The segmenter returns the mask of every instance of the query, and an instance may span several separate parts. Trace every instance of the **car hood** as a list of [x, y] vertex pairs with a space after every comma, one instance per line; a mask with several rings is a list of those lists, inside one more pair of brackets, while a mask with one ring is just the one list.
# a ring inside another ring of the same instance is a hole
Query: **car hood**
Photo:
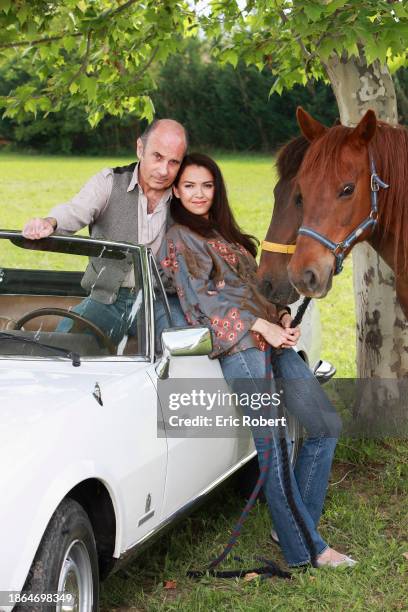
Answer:
[[10, 360], [0, 360], [0, 395], [1, 399], [0, 412], [0, 423], [3, 427], [5, 423], [16, 422], [21, 423], [28, 419], [27, 425], [59, 413], [62, 409], [68, 406], [75, 410], [76, 402], [81, 401], [86, 397], [92, 397], [92, 381], [95, 385], [93, 372], [82, 366], [74, 368], [70, 362], [28, 362], [23, 363]]
[[83, 442], [84, 436], [94, 434], [100, 420], [98, 417], [103, 409], [93, 395], [96, 382], [104, 389], [115, 382], [118, 377], [112, 373], [112, 363], [94, 362], [82, 362], [81, 367], [73, 367], [69, 360], [24, 360], [0, 359], [0, 433], [1, 437], [0, 456], [1, 473], [10, 476], [18, 467], [20, 471], [24, 463], [30, 469], [30, 462], [36, 462], [42, 456], [52, 456], [52, 449], [60, 448], [62, 454], [66, 449], [75, 450], [84, 447]]

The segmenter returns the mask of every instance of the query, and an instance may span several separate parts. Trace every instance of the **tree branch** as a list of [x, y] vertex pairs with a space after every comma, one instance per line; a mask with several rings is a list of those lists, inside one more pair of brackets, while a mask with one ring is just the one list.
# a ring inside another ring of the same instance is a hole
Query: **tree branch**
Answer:
[[154, 60], [155, 57], [159, 49], [159, 46], [156, 46], [153, 50], [151, 56], [144, 66], [135, 74], [134, 78], [134, 82], [136, 82], [141, 79], [144, 73], [150, 66]]
[[86, 70], [88, 64], [91, 46], [91, 44], [92, 30], [89, 30], [87, 34], [87, 41], [86, 50], [80, 67], [76, 73], [72, 77], [67, 85], [67, 89], [70, 89], [69, 88], [74, 81]]
[[35, 45], [42, 44], [46, 44], [53, 41], [60, 40], [65, 37], [78, 37], [84, 34], [81, 32], [71, 33], [67, 32], [62, 34], [50, 37], [47, 37], [30, 41], [22, 41], [14, 42], [10, 43], [0, 44], [0, 49], [4, 49], [18, 47]]
[[[47, 44], [47, 43], [63, 39], [65, 37], [79, 37], [84, 34], [81, 32], [76, 32], [74, 33], [66, 32], [61, 34], [49, 37], [42, 38], [31, 41], [21, 41], [9, 43], [0, 44], [0, 49], [5, 49], [9, 48], [31, 46], [41, 44]], [[111, 9], [100, 15], [97, 19], [101, 19], [110, 18], [115, 16], [122, 12], [140, 0], [129, 0], [115, 9]]]
[[299, 45], [306, 60], [308, 62], [312, 59], [312, 55], [306, 48], [300, 36], [298, 35], [294, 35], [291, 28], [290, 29], [289, 21], [284, 11], [281, 11], [280, 14], [282, 20], [285, 24], [289, 25], [289, 28], [294, 36], [295, 39]]
[[129, 0], [122, 5], [121, 5], [115, 9], [110, 9], [104, 13], [100, 14], [100, 18], [112, 17], [122, 12], [140, 0]]

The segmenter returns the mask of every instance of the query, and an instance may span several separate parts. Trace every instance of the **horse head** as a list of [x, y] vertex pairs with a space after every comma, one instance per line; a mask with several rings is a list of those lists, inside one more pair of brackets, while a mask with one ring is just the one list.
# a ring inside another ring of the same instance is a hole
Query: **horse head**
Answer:
[[[309, 146], [309, 142], [303, 135], [293, 139], [279, 150], [277, 161], [277, 167], [279, 179], [274, 189], [274, 196], [275, 202], [272, 217], [265, 241], [279, 245], [290, 245], [295, 243], [299, 227], [302, 221], [302, 211], [299, 199], [294, 196], [294, 190], [295, 178], [306, 151]], [[275, 251], [262, 250], [258, 272], [258, 277], [262, 291], [267, 299], [275, 303], [288, 304], [296, 301], [299, 297], [298, 293], [290, 282], [288, 277], [287, 268], [291, 254]]]
[[[331, 288], [333, 274], [342, 268], [338, 265], [356, 242], [364, 240], [370, 235], [376, 221], [372, 213], [372, 182], [368, 148], [377, 130], [377, 120], [374, 112], [369, 109], [355, 128], [349, 128], [339, 125], [328, 129], [313, 118], [301, 108], [297, 109], [297, 118], [301, 131], [310, 144], [305, 154], [296, 177], [295, 198], [303, 214], [302, 224], [296, 244], [296, 250], [288, 266], [289, 279], [295, 288], [304, 295], [315, 297], [324, 297]], [[373, 219], [369, 223], [363, 224], [366, 219]], [[348, 240], [349, 235], [353, 235], [353, 240]], [[387, 186], [380, 181], [379, 186]], [[380, 187], [374, 185], [375, 190]]]

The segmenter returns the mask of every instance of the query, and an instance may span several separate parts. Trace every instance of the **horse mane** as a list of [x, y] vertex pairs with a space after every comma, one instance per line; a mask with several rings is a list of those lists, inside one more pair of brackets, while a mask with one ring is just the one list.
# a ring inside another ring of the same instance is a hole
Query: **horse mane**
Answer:
[[[394, 235], [394, 257], [395, 275], [399, 270], [405, 274], [408, 270], [408, 249], [402, 248], [403, 256], [399, 262], [398, 246], [406, 244], [406, 238], [408, 234], [408, 205], [406, 205], [408, 182], [408, 130], [403, 126], [392, 126], [387, 123], [378, 121], [376, 132], [369, 146], [369, 150], [373, 157], [377, 172], [381, 179], [390, 185], [386, 190], [381, 189], [378, 198], [379, 210], [377, 230], [380, 240], [384, 240], [391, 228]], [[353, 129], [340, 125], [327, 130], [324, 135], [311, 144], [303, 160], [299, 174], [314, 172], [317, 181], [324, 181], [325, 177], [334, 172], [339, 174], [340, 162], [338, 152], [345, 144]]]
[[306, 151], [310, 145], [309, 141], [302, 135], [292, 139], [278, 150], [276, 163], [280, 179], [289, 180], [295, 177], [298, 171], [304, 157]]

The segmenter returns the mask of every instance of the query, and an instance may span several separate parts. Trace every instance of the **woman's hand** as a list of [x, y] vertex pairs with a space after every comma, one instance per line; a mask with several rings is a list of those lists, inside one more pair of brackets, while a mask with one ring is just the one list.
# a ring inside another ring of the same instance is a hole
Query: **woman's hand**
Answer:
[[280, 326], [269, 322], [264, 319], [258, 318], [253, 325], [251, 329], [261, 334], [270, 345], [276, 348], [287, 348], [295, 346], [299, 333], [296, 329], [284, 328]]
[[[281, 316], [280, 321], [281, 326], [285, 329], [292, 329], [293, 333], [293, 339], [294, 337], [296, 344], [299, 339], [301, 334], [301, 330], [299, 326], [298, 326], [294, 328], [290, 328], [293, 319], [292, 318], [290, 314], [286, 312], [286, 313]], [[287, 347], [283, 345], [283, 348], [287, 348]]]

